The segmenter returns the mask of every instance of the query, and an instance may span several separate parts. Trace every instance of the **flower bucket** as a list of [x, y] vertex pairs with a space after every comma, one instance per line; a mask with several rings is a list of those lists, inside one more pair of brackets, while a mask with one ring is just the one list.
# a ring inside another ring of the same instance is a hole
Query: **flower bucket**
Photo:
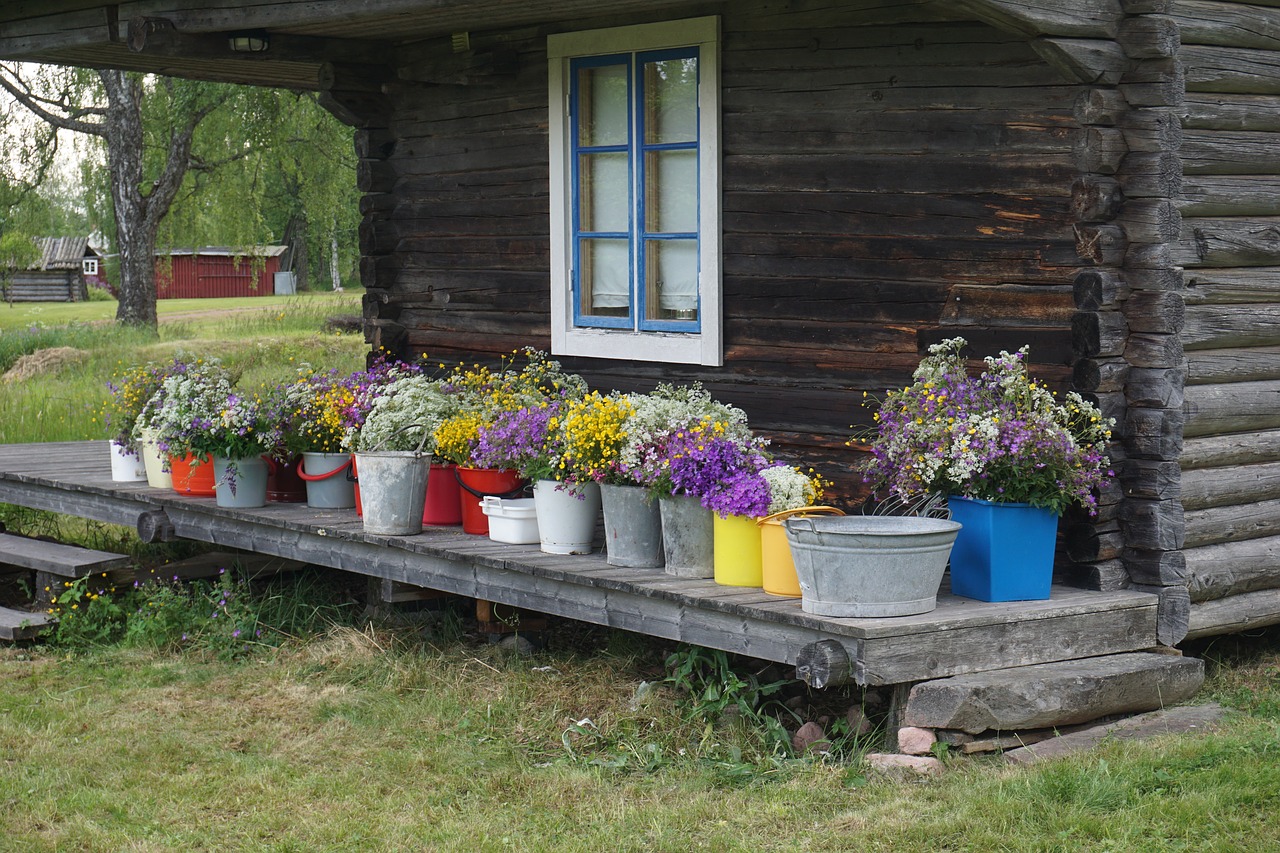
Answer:
[[266, 460], [259, 456], [234, 460], [234, 477], [229, 470], [232, 461], [220, 456], [213, 456], [216, 500], [217, 506], [232, 508], [253, 508], [265, 506], [267, 499], [268, 466]]
[[113, 482], [138, 482], [147, 480], [147, 475], [145, 465], [140, 453], [136, 453], [134, 449], [113, 440], [109, 442], [110, 448], [111, 478]]
[[761, 533], [762, 565], [762, 586], [765, 592], [773, 595], [797, 598], [802, 595], [791, 551], [783, 525], [784, 519], [822, 515], [842, 516], [843, 512], [837, 508], [825, 506], [810, 506], [775, 513], [757, 520]]
[[802, 592], [802, 612], [837, 617], [890, 617], [924, 613], [935, 609], [937, 595], [960, 524], [949, 520], [912, 516], [795, 517], [784, 522]]
[[552, 480], [538, 480], [533, 489], [537, 515], [541, 550], [545, 553], [565, 555], [591, 553], [596, 526], [601, 513], [600, 487], [594, 482], [570, 485]]
[[307, 498], [306, 484], [298, 474], [302, 461], [300, 455], [283, 462], [269, 457], [264, 457], [268, 469], [267, 482], [267, 502], [288, 502], [292, 503], [305, 502]]
[[481, 501], [482, 510], [488, 519], [490, 540], [508, 544], [536, 544], [540, 542], [535, 500], [531, 498], [504, 499], [494, 496], [486, 496]]
[[663, 551], [666, 573], [675, 577], [690, 578], [710, 578], [714, 575], [713, 513], [702, 505], [697, 497], [686, 495], [661, 496], [658, 502], [662, 528]]
[[458, 525], [462, 523], [461, 490], [454, 472], [456, 466], [451, 463], [432, 463], [426, 493], [423, 518], [423, 523], [429, 525]]
[[760, 587], [762, 583], [762, 567], [761, 534], [755, 518], [739, 515], [722, 516], [718, 513], [712, 513], [714, 549], [714, 581], [722, 585], [745, 587]]
[[148, 429], [142, 431], [140, 447], [148, 485], [153, 488], [172, 489], [173, 485], [171, 473], [165, 469], [166, 457], [158, 447], [156, 431]]
[[354, 483], [347, 475], [352, 462], [350, 454], [336, 453], [303, 452], [303, 464], [298, 469], [299, 477], [306, 483], [307, 505], [316, 508], [350, 508], [355, 506]]
[[641, 486], [601, 484], [600, 489], [608, 564], [621, 567], [648, 568], [660, 568], [664, 567], [662, 521], [658, 501], [650, 497], [647, 489]]
[[454, 471], [459, 487], [461, 521], [465, 533], [487, 536], [489, 532], [488, 518], [484, 514], [479, 502], [486, 496], [513, 498], [520, 496], [524, 491], [525, 483], [516, 471], [508, 469], [486, 469], [458, 466]]
[[982, 601], [993, 602], [1049, 599], [1051, 590], [1058, 517], [1049, 510], [1022, 503], [1000, 503], [949, 495], [948, 506], [954, 519], [964, 525], [951, 556], [951, 590], [954, 594]]
[[364, 531], [371, 534], [404, 536], [421, 533], [423, 509], [430, 470], [430, 457], [414, 451], [357, 452], [356, 461], [360, 471]]
[[192, 496], [215, 497], [215, 478], [213, 466], [207, 456], [196, 457], [190, 453], [182, 457], [174, 456], [170, 457], [170, 469], [174, 490], [178, 493]]

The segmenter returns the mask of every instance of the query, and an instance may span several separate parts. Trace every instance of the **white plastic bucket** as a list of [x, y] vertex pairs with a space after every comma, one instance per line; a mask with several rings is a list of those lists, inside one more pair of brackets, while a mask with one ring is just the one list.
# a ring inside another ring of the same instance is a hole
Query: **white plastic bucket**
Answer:
[[140, 453], [136, 454], [132, 449], [113, 440], [110, 443], [111, 479], [115, 482], [134, 482], [145, 481], [147, 477], [146, 468]]
[[481, 508], [489, 522], [489, 538], [494, 541], [509, 544], [536, 544], [540, 542], [536, 506], [533, 498], [504, 499], [496, 496], [484, 496], [480, 501]]

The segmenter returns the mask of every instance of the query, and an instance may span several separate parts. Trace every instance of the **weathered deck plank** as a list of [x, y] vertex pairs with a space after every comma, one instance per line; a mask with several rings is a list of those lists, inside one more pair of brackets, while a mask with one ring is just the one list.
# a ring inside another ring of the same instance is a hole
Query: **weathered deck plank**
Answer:
[[[462, 533], [459, 528], [428, 528], [415, 537], [366, 536], [353, 510], [316, 510], [300, 504], [273, 504], [254, 510], [223, 510], [210, 498], [192, 498], [140, 485], [111, 483], [105, 442], [78, 442], [53, 445], [0, 445], [0, 501], [133, 526], [140, 514], [160, 508], [168, 515], [178, 536], [315, 564], [781, 662], [794, 663], [801, 648], [823, 639], [836, 639], [848, 652], [860, 683], [888, 684], [1154, 647], [1156, 597], [1130, 591], [1105, 593], [1055, 587], [1050, 601], [989, 604], [954, 597], [944, 590], [933, 613], [888, 619], [839, 619], [802, 613], [799, 599], [778, 598], [755, 589], [718, 586], [711, 580], [674, 578], [659, 570], [612, 568], [601, 554], [567, 557], [543, 554], [536, 546], [503, 545]], [[54, 452], [74, 461], [68, 468], [51, 475], [47, 461]]]

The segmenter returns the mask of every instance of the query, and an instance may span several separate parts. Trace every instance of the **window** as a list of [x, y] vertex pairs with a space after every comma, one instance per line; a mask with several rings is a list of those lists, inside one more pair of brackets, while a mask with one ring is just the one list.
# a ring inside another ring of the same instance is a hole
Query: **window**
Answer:
[[552, 223], [552, 349], [558, 354], [721, 365], [718, 18], [706, 18], [556, 35], [549, 38], [550, 128]]
[[97, 276], [99, 263], [97, 258], [84, 258], [82, 261], [82, 271], [85, 276]]

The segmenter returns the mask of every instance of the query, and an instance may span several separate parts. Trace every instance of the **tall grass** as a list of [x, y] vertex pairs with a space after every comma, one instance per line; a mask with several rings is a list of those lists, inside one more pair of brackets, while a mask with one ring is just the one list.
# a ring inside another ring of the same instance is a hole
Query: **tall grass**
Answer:
[[[292, 377], [304, 364], [323, 371], [334, 368], [344, 372], [362, 368], [368, 347], [359, 335], [337, 334], [323, 331], [326, 318], [358, 311], [358, 298], [316, 297], [269, 297], [229, 300], [182, 300], [184, 312], [162, 302], [166, 314], [178, 319], [161, 321], [158, 336], [106, 322], [94, 326], [80, 321], [55, 326], [46, 322], [0, 331], [0, 373], [11, 368], [23, 356], [64, 346], [77, 350], [38, 375], [3, 385], [0, 395], [0, 443], [16, 443], [98, 439], [106, 437], [99, 414], [107, 397], [107, 381], [134, 365], [167, 360], [181, 352], [221, 358], [230, 369], [242, 375], [241, 386], [253, 390]], [[100, 303], [77, 303], [66, 306], [44, 307], [40, 316], [53, 321], [62, 307], [69, 314]]]

